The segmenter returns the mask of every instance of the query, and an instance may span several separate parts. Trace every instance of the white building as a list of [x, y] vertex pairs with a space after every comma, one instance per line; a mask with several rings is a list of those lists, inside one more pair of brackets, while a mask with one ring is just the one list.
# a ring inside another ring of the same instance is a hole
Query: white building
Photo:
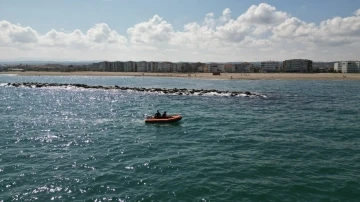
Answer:
[[339, 66], [339, 63], [334, 63], [334, 72], [342, 72], [342, 68], [340, 64]]
[[260, 63], [260, 71], [263, 72], [278, 72], [280, 68], [280, 62], [276, 61], [264, 61]]
[[358, 61], [344, 61], [342, 62], [334, 63], [334, 70], [335, 72], [350, 73], [359, 73], [360, 71], [360, 62]]

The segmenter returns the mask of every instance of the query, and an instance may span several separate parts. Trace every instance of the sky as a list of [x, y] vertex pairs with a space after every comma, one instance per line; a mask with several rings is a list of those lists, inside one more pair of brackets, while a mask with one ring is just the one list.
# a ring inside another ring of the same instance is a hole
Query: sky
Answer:
[[267, 1], [247, 0], [121, 0], [0, 0], [0, 60], [79, 60], [140, 61], [157, 61], [230, 62], [280, 60], [299, 58], [318, 61], [360, 60], [360, 0], [271, 0]]

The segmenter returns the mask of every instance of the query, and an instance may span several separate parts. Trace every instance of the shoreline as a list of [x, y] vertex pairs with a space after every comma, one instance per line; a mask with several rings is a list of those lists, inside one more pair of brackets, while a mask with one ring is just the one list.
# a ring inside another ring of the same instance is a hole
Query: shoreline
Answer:
[[352, 73], [345, 73], [347, 74], [339, 73], [221, 73], [221, 75], [212, 75], [212, 73], [163, 73], [141, 72], [102, 72], [90, 71], [68, 72], [54, 72], [36, 71], [16, 72], [0, 72], [0, 75], [32, 76], [128, 76], [139, 77], [143, 76], [148, 77], [155, 77], [178, 78], [205, 79], [224, 80], [360, 80], [360, 74]]

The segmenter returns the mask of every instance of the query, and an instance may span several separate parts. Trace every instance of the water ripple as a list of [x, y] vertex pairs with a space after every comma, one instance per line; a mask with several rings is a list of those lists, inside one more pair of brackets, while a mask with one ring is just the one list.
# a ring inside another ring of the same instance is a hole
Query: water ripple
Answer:
[[[360, 196], [359, 184], [360, 168], [359, 121], [358, 82], [337, 83], [327, 82], [271, 81], [202, 81], [126, 78], [60, 77], [45, 77], [41, 82], [86, 83], [94, 85], [148, 85], [174, 87], [182, 86], [213, 89], [218, 86], [224, 90], [241, 90], [245, 88], [255, 92], [266, 92], [268, 99], [233, 99], [215, 96], [174, 96], [116, 91], [65, 89], [0, 88], [0, 133], [2, 137], [0, 144], [0, 201], [162, 201], [356, 201]], [[144, 115], [154, 113], [157, 109], [171, 113], [180, 113], [185, 118], [177, 124], [144, 125]], [[35, 80], [40, 78], [0, 77], [3, 82], [15, 82], [24, 79]]]

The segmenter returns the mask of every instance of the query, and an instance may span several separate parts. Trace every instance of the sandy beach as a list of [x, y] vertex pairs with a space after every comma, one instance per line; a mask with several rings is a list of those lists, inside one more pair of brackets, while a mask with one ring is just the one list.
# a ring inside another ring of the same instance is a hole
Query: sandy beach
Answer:
[[133, 76], [166, 77], [177, 77], [181, 78], [202, 79], [211, 79], [234, 80], [360, 80], [360, 74], [356, 74], [328, 73], [313, 73], [309, 74], [305, 73], [221, 73], [221, 75], [214, 75], [211, 73], [169, 73], [131, 72], [97, 72], [93, 71], [71, 72], [61, 72], [29, 71], [24, 72], [0, 72], [0, 74], [15, 74], [19, 76]]

